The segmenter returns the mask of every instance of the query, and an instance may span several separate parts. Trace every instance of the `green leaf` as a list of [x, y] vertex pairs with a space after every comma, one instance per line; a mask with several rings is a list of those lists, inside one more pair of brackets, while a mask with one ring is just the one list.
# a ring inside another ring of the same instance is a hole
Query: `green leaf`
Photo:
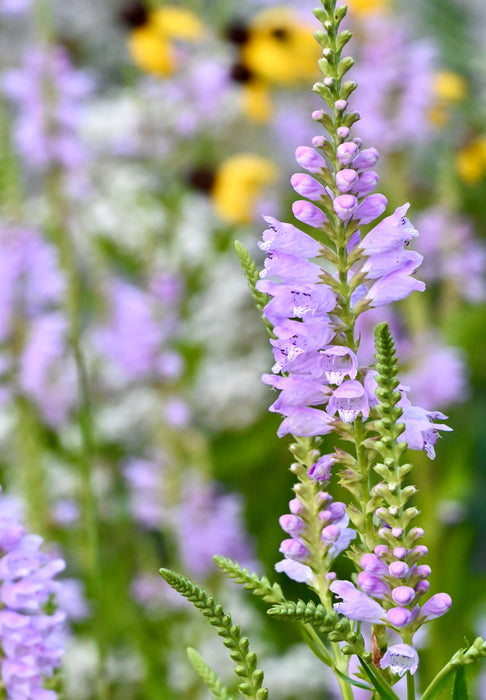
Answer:
[[230, 692], [226, 689], [217, 675], [205, 662], [195, 649], [188, 647], [186, 651], [189, 659], [192, 665], [200, 677], [207, 686], [214, 697], [218, 700], [233, 700]]
[[[258, 310], [262, 313], [264, 307], [268, 301], [268, 296], [256, 289], [256, 283], [259, 279], [259, 273], [255, 263], [246, 249], [241, 242], [235, 240], [234, 247], [240, 261], [241, 266], [249, 287]], [[272, 333], [273, 329], [271, 325], [265, 317], [262, 317], [270, 333]]]
[[335, 673], [343, 679], [350, 684], [363, 689], [373, 692], [373, 687], [350, 677], [343, 673], [336, 667], [334, 669]]
[[230, 559], [220, 555], [215, 555], [213, 558], [218, 567], [230, 578], [243, 585], [245, 589], [250, 591], [256, 596], [261, 598], [268, 603], [282, 603], [286, 601], [281, 588], [277, 583], [273, 584], [265, 577], [260, 577], [255, 573], [250, 573], [247, 568], [243, 568], [236, 562]]
[[[239, 626], [234, 624], [229, 613], [225, 613], [221, 605], [216, 603], [213, 597], [203, 588], [199, 586], [193, 581], [171, 570], [163, 568], [158, 571], [168, 584], [191, 602], [208, 620], [210, 624], [216, 628], [217, 633], [222, 639], [236, 665], [236, 673], [239, 678], [238, 688], [241, 693], [254, 700], [265, 700], [268, 695], [268, 689], [262, 688], [263, 672], [256, 668], [256, 656], [249, 651], [249, 643], [247, 638], [241, 635]], [[247, 680], [242, 682], [243, 677]]]
[[466, 671], [464, 666], [457, 668], [455, 675], [452, 693], [452, 700], [469, 700], [469, 694], [466, 675]]

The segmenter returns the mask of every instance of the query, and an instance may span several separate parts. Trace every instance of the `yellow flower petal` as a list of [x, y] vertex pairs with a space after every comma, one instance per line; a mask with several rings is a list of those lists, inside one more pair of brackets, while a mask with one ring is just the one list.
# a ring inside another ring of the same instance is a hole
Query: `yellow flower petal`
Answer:
[[248, 223], [253, 220], [255, 207], [259, 196], [265, 186], [269, 185], [276, 180], [278, 173], [277, 166], [271, 161], [256, 154], [236, 154], [223, 162], [217, 172], [214, 186], [211, 195], [214, 207], [219, 216], [226, 222], [239, 224]]
[[461, 179], [468, 184], [475, 184], [482, 180], [486, 174], [486, 137], [478, 137], [460, 150], [456, 155], [456, 168]]
[[313, 37], [314, 26], [301, 21], [297, 15], [287, 8], [272, 8], [258, 14], [249, 25], [249, 39], [242, 47], [241, 56], [242, 63], [255, 75], [269, 84], [290, 85], [314, 79], [318, 73], [317, 62], [321, 54], [321, 49]]
[[467, 95], [467, 81], [460, 75], [452, 71], [448, 71], [444, 70], [437, 73], [434, 82], [434, 90], [436, 95], [440, 100], [451, 101], [462, 101]]
[[172, 74], [174, 70], [174, 59], [169, 44], [161, 39], [147, 24], [145, 26], [135, 29], [131, 34], [128, 41], [128, 48], [133, 61], [138, 68], [143, 71], [161, 76], [166, 77]]
[[164, 37], [170, 39], [183, 39], [189, 41], [196, 41], [205, 33], [205, 27], [196, 15], [190, 11], [181, 7], [171, 6], [166, 6], [154, 11], [150, 15], [149, 24]]
[[389, 0], [348, 0], [346, 4], [348, 5], [351, 16], [355, 15], [362, 18], [375, 14], [384, 13], [388, 11], [390, 5]]
[[243, 111], [248, 118], [256, 122], [263, 123], [270, 121], [273, 112], [273, 108], [268, 89], [263, 83], [253, 81], [243, 85], [242, 89], [241, 98]]

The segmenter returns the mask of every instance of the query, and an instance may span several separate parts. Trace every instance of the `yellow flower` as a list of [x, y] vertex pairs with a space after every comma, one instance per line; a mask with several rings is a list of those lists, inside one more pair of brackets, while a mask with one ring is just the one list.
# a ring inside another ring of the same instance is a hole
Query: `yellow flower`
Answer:
[[232, 156], [221, 164], [216, 174], [214, 184], [211, 191], [211, 198], [217, 214], [228, 223], [241, 224], [248, 223], [253, 220], [256, 203], [264, 187], [270, 185], [277, 179], [278, 173], [277, 167], [272, 161], [257, 155], [244, 153]]
[[467, 82], [462, 76], [452, 71], [445, 70], [438, 72], [435, 78], [433, 87], [435, 96], [435, 102], [429, 111], [428, 117], [431, 123], [440, 128], [446, 126], [449, 121], [451, 104], [462, 101], [467, 95]]
[[321, 54], [321, 49], [313, 37], [313, 25], [302, 22], [297, 15], [287, 8], [272, 8], [258, 14], [248, 26], [248, 37], [241, 49], [241, 61], [255, 77], [269, 84], [290, 86], [316, 78], [317, 62]]
[[475, 184], [482, 180], [486, 174], [486, 136], [480, 136], [471, 141], [456, 154], [456, 168], [459, 175], [464, 182], [471, 185]]
[[131, 33], [128, 41], [129, 51], [134, 62], [140, 70], [164, 77], [172, 75], [177, 67], [177, 62], [173, 43], [178, 40], [193, 42], [197, 41], [204, 32], [204, 27], [196, 15], [184, 8], [166, 6], [157, 10], [148, 12], [146, 22], [134, 28]]
[[434, 82], [434, 93], [439, 100], [450, 102], [455, 102], [462, 101], [467, 95], [467, 82], [462, 76], [455, 72], [446, 70], [437, 72]]
[[243, 112], [253, 121], [263, 123], [269, 122], [272, 116], [273, 108], [272, 103], [267, 86], [263, 82], [255, 81], [250, 81], [243, 86], [241, 96]]
[[364, 18], [370, 15], [388, 12], [389, 6], [389, 0], [348, 0], [346, 4], [348, 5], [351, 16], [356, 16], [360, 18]]

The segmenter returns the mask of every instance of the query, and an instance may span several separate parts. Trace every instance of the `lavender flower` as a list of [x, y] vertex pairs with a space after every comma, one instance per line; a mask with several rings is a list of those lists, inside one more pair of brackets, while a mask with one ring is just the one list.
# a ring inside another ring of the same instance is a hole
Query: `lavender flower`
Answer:
[[20, 153], [28, 165], [41, 170], [56, 165], [67, 171], [75, 171], [86, 164], [87, 153], [79, 138], [79, 133], [82, 103], [92, 90], [92, 81], [86, 73], [74, 69], [65, 50], [59, 46], [48, 49], [36, 49], [29, 52], [20, 68], [9, 71], [4, 75], [2, 87], [4, 94], [14, 102], [18, 111], [17, 119], [14, 126], [14, 137]]
[[27, 534], [19, 522], [7, 498], [0, 494], [0, 544], [2, 557], [0, 561], [0, 578], [2, 582], [0, 592], [2, 607], [0, 611], [0, 642], [3, 653], [1, 673], [8, 697], [23, 700], [38, 698], [42, 700], [56, 700], [56, 691], [43, 689], [45, 678], [49, 678], [59, 666], [64, 650], [64, 629], [65, 613], [60, 611], [48, 614], [43, 610], [49, 600], [61, 590], [61, 583], [54, 580], [55, 575], [65, 568], [63, 559], [53, 559], [40, 550], [42, 537]]
[[111, 306], [111, 311], [108, 321], [93, 332], [93, 342], [97, 350], [108, 359], [114, 371], [119, 373], [121, 381], [126, 382], [143, 380], [153, 376], [168, 380], [176, 379], [181, 373], [183, 366], [181, 355], [170, 347], [178, 330], [178, 318], [177, 311], [180, 294], [179, 285], [161, 285], [155, 277], [148, 291], [120, 279], [114, 279], [107, 285]]

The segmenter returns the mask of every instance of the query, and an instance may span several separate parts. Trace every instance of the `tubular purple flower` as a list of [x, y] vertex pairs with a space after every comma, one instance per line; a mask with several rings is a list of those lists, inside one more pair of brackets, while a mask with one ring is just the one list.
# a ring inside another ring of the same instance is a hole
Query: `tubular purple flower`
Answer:
[[397, 644], [388, 648], [384, 655], [380, 661], [380, 665], [382, 669], [390, 668], [391, 672], [402, 677], [408, 670], [412, 675], [417, 671], [419, 661], [417, 651], [411, 646], [407, 644]]
[[277, 250], [281, 252], [290, 254], [304, 258], [314, 258], [319, 254], [320, 244], [310, 236], [289, 223], [283, 223], [272, 217], [268, 216], [263, 216], [264, 220], [270, 227], [263, 232], [263, 241], [258, 243], [259, 248], [265, 252]]
[[302, 222], [318, 229], [326, 220], [325, 214], [315, 205], [305, 200], [298, 200], [292, 204], [292, 210], [295, 217]]
[[321, 268], [305, 259], [297, 256], [277, 251], [268, 253], [265, 263], [264, 269], [260, 273], [260, 278], [264, 279], [268, 276], [275, 276], [279, 278], [282, 283], [316, 284], [321, 273]]
[[304, 408], [289, 409], [283, 414], [288, 416], [283, 420], [277, 433], [280, 438], [289, 433], [295, 436], [308, 437], [328, 434], [333, 428], [333, 420], [323, 411], [312, 408], [302, 407]]
[[416, 272], [416, 264], [415, 260], [409, 260], [399, 269], [394, 271], [377, 280], [367, 293], [365, 299], [368, 300], [372, 307], [379, 307], [406, 298], [414, 291], [425, 291], [425, 283], [415, 279], [410, 276]]
[[377, 279], [393, 272], [397, 272], [408, 266], [415, 271], [421, 264], [424, 258], [418, 252], [400, 248], [381, 254], [373, 255], [367, 258], [359, 272], [366, 275], [366, 279]]
[[338, 412], [340, 419], [346, 422], [353, 422], [360, 413], [366, 418], [369, 414], [369, 404], [367, 395], [363, 386], [358, 380], [348, 380], [335, 389], [328, 403], [327, 410], [331, 416]]
[[341, 385], [347, 374], [351, 379], [355, 379], [357, 375], [358, 361], [354, 352], [345, 346], [329, 346], [321, 351], [322, 363], [326, 377], [330, 384]]
[[363, 250], [364, 254], [368, 256], [386, 253], [397, 248], [402, 246], [413, 238], [419, 234], [405, 215], [410, 205], [407, 203], [397, 208], [393, 214], [385, 218], [368, 233], [361, 242], [360, 246]]
[[312, 569], [308, 566], [299, 562], [297, 562], [291, 559], [284, 559], [276, 564], [274, 568], [278, 572], [284, 573], [290, 578], [298, 582], [311, 584], [313, 580], [313, 574]]
[[385, 614], [380, 604], [375, 601], [367, 595], [356, 589], [352, 582], [341, 580], [335, 580], [330, 586], [330, 590], [343, 600], [332, 605], [337, 612], [352, 620], [377, 624], [383, 624], [386, 619]]

